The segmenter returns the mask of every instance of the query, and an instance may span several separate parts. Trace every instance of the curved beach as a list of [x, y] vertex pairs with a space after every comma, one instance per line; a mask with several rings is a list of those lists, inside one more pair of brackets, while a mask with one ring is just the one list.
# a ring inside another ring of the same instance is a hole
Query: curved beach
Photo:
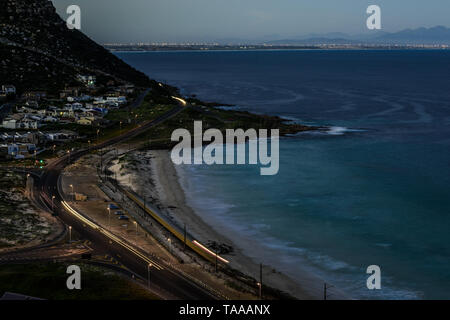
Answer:
[[[170, 219], [181, 227], [186, 224], [188, 232], [203, 244], [217, 243], [222, 247], [231, 248], [230, 253], [221, 255], [228, 259], [232, 268], [242, 272], [254, 278], [259, 280], [259, 262], [254, 260], [240, 245], [245, 240], [230, 228], [215, 220], [212, 215], [203, 215], [201, 210], [196, 209], [185, 188], [187, 176], [183, 169], [174, 165], [171, 160], [169, 152], [165, 150], [153, 150], [149, 151], [133, 152], [133, 169], [119, 179], [124, 184], [129, 184], [140, 193], [144, 193], [151, 203]], [[275, 269], [274, 266], [263, 265], [263, 282], [267, 285], [287, 293], [299, 299], [323, 299], [323, 280], [306, 270], [301, 270], [302, 278], [294, 279]], [[342, 299], [346, 297], [334, 288], [333, 299]], [[254, 250], [264, 250], [255, 243]], [[257, 252], [263, 255], [264, 252]]]

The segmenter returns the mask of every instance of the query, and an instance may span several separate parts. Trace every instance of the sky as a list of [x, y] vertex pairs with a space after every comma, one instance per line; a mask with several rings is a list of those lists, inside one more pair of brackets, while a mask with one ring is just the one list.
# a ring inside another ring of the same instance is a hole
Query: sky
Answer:
[[429, 27], [440, 25], [450, 27], [450, 0], [444, 0], [236, 0], [52, 0], [60, 16], [67, 19], [66, 8], [73, 3], [81, 7], [81, 31], [100, 43], [173, 42], [212, 42], [232, 39], [253, 40], [271, 40], [292, 38], [313, 33], [343, 32], [353, 34], [370, 33], [366, 26], [366, 10], [369, 5], [378, 5], [381, 9], [383, 31], [393, 32], [408, 28]]

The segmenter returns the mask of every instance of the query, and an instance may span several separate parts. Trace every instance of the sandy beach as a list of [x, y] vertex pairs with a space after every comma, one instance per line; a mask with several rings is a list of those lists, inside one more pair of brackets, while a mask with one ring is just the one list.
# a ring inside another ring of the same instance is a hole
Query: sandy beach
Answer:
[[[127, 164], [113, 166], [113, 171], [117, 172], [117, 178], [121, 184], [130, 186], [140, 194], [145, 194], [147, 201], [179, 226], [186, 225], [189, 233], [203, 244], [217, 243], [226, 248], [233, 248], [229, 254], [222, 254], [225, 258], [230, 260], [230, 266], [254, 278], [259, 280], [259, 264], [248, 256], [238, 245], [239, 241], [232, 241], [231, 238], [236, 239], [236, 234], [229, 233], [227, 227], [216, 224], [212, 221], [207, 221], [190, 206], [181, 180], [186, 178], [181, 170], [173, 165], [168, 150], [153, 150], [149, 151], [137, 151], [128, 156]], [[311, 273], [305, 270], [302, 279], [293, 279], [269, 266], [263, 265], [263, 282], [267, 285], [287, 293], [299, 299], [323, 299], [323, 281]], [[333, 292], [333, 299], [346, 298], [339, 293]], [[258, 250], [257, 245], [254, 250]]]

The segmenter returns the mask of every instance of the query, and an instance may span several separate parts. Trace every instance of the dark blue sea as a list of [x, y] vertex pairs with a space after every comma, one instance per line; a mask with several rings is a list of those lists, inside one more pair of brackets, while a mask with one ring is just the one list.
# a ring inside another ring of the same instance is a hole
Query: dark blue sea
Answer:
[[[186, 175], [185, 186], [192, 204], [206, 221], [214, 222], [219, 230], [228, 234], [246, 254], [297, 279], [304, 268], [310, 270], [354, 298], [371, 299], [450, 299], [450, 51], [318, 51], [151, 52], [147, 53], [117, 53], [122, 59], [156, 79], [179, 87], [185, 95], [194, 94], [205, 100], [234, 104], [235, 108], [260, 113], [275, 114], [303, 123], [330, 127], [326, 132], [307, 133], [280, 139], [280, 170], [277, 176], [260, 176], [256, 166], [191, 166], [182, 168]], [[377, 264], [381, 268], [382, 290], [369, 291], [366, 287], [366, 267]]]

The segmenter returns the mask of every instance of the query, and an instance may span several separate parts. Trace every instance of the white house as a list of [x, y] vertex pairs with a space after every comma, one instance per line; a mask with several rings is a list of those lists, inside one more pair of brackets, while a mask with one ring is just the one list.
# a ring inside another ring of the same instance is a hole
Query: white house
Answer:
[[84, 84], [89, 87], [91, 87], [95, 86], [96, 81], [96, 77], [91, 75], [78, 75], [77, 78]]
[[83, 108], [83, 104], [81, 103], [75, 102], [77, 103], [73, 103], [72, 105], [72, 109], [75, 110], [79, 110]]
[[11, 119], [6, 118], [8, 119], [4, 119], [2, 123], [2, 127], [6, 129], [17, 129], [18, 127], [18, 121], [15, 119]]
[[20, 122], [20, 128], [27, 129], [37, 129], [40, 127], [41, 127], [40, 121], [32, 119], [26, 118], [21, 121]]
[[2, 85], [2, 92], [4, 92], [6, 94], [16, 94], [16, 90], [15, 86], [11, 85]]
[[54, 117], [50, 116], [45, 116], [47, 117], [43, 118], [43, 121], [46, 122], [58, 122], [58, 119]]

